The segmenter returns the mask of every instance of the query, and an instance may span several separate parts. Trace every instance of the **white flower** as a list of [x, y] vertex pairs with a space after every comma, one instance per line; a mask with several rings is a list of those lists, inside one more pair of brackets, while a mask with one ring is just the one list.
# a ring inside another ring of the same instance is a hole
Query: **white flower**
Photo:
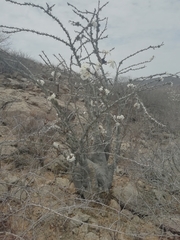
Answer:
[[53, 94], [47, 98], [48, 101], [52, 101], [51, 100], [56, 98], [56, 96], [54, 92]]
[[140, 105], [137, 101], [134, 105], [135, 108], [140, 109]]
[[40, 80], [38, 79], [36, 80], [38, 84], [39, 83], [42, 87], [45, 83], [45, 81], [44, 80]]
[[106, 50], [102, 50], [102, 53], [108, 55], [108, 54], [111, 55], [111, 52]]
[[87, 80], [91, 75], [90, 70], [90, 66], [91, 65], [84, 63], [81, 65], [80, 74], [82, 80]]
[[75, 155], [71, 153], [69, 156], [68, 155], [66, 159], [68, 162], [72, 162], [75, 161]]
[[81, 66], [81, 71], [87, 71], [87, 69], [90, 69], [90, 65], [86, 63], [83, 63]]
[[133, 84], [127, 84], [127, 87], [130, 88], [134, 88], [137, 87]]
[[113, 115], [113, 118], [115, 121], [120, 120], [124, 120], [125, 117], [122, 115]]
[[61, 73], [59, 72], [57, 72], [56, 75], [57, 78], [60, 78], [61, 77]]
[[151, 61], [155, 58], [154, 55], [150, 58], [150, 62]]
[[63, 71], [64, 69], [65, 71], [65, 69], [64, 65], [60, 65], [59, 68], [59, 69]]
[[61, 77], [61, 73], [60, 72], [52, 71], [51, 74], [52, 77], [55, 78], [53, 77], [60, 78]]
[[102, 125], [99, 125], [99, 130], [100, 130], [102, 134], [106, 134], [107, 132], [103, 127]]
[[57, 142], [53, 142], [53, 147], [59, 150], [60, 148], [60, 144]]
[[104, 90], [106, 95], [107, 95], [111, 92], [107, 89]]
[[114, 69], [116, 65], [115, 61], [114, 60], [110, 60], [109, 62], [108, 60], [108, 63], [110, 66], [111, 67]]
[[95, 106], [93, 100], [92, 101], [91, 99], [90, 104], [92, 107]]
[[82, 74], [80, 75], [82, 80], [87, 80], [89, 77], [89, 75], [87, 74]]
[[102, 85], [99, 89], [100, 93], [101, 92], [103, 91], [103, 87]]
[[103, 102], [98, 106], [101, 107], [103, 108], [105, 106]]
[[51, 74], [52, 77], [54, 77], [55, 73], [55, 71], [52, 71]]
[[125, 117], [123, 115], [119, 115], [115, 118], [117, 118], [117, 120], [124, 120]]
[[103, 127], [100, 123], [99, 128], [99, 129], [103, 129]]

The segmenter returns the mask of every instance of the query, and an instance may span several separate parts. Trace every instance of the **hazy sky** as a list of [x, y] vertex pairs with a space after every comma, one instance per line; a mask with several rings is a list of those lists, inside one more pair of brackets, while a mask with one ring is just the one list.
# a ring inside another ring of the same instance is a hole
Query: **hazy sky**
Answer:
[[[107, 49], [116, 48], [108, 58], [110, 60], [120, 61], [127, 56], [137, 51], [150, 45], [157, 45], [164, 42], [164, 46], [156, 50], [151, 50], [145, 53], [142, 53], [123, 64], [123, 68], [133, 63], [150, 59], [154, 55], [155, 57], [152, 63], [148, 64], [146, 68], [137, 72], [130, 72], [128, 75], [137, 77], [166, 71], [172, 73], [180, 71], [180, 0], [110, 0], [109, 3], [102, 12], [102, 17], [108, 17], [109, 20], [107, 33], [109, 37], [102, 44], [102, 50]], [[35, 8], [24, 6], [18, 6], [4, 0], [0, 0], [0, 7], [1, 11], [0, 18], [0, 25], [4, 25], [28, 28], [50, 33], [63, 38], [63, 33], [57, 24], [41, 11]], [[52, 60], [52, 53], [61, 53], [66, 59], [69, 55], [67, 48], [56, 41], [29, 33], [18, 33], [11, 36], [12, 47], [17, 51], [23, 52], [36, 59], [40, 59], [38, 55], [43, 49]], [[50, 5], [57, 4], [53, 9], [54, 15], [58, 17], [72, 35], [74, 30], [68, 20], [78, 20], [71, 8], [67, 6], [67, 2], [63, 0], [29, 0], [28, 2], [45, 6], [47, 1]], [[69, 2], [82, 10], [93, 10], [97, 5], [97, 0], [69, 0]], [[19, 4], [25, 2], [25, 0], [18, 0]], [[102, 0], [101, 5], [107, 1]]]

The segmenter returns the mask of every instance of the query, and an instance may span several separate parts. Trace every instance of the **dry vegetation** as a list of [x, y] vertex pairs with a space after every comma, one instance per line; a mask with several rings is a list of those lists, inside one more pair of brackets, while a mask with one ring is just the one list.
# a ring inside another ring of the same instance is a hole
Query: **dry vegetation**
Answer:
[[[179, 164], [179, 131], [174, 131], [172, 119], [177, 126], [176, 117], [177, 111], [172, 111], [178, 107], [173, 98], [167, 101], [167, 92], [179, 95], [176, 87], [177, 93], [172, 87], [158, 88], [140, 94], [149, 112], [167, 126], [163, 128], [158, 126], [145, 115], [142, 108], [138, 109], [134, 108], [132, 104], [133, 99], [124, 102], [122, 112], [125, 118], [121, 126], [121, 148], [116, 171], [109, 194], [101, 193], [101, 200], [93, 200], [93, 196], [83, 199], [78, 194], [74, 186], [72, 177], [73, 165], [67, 162], [66, 158], [70, 150], [67, 142], [68, 134], [65, 128], [57, 118], [56, 113], [39, 88], [26, 79], [24, 84], [22, 75], [20, 80], [15, 78], [13, 73], [2, 73], [1, 78], [1, 128], [1, 193], [0, 197], [2, 213], [1, 218], [1, 239], [60, 239], [79, 239], [91, 239], [134, 239], [138, 237], [143, 239], [174, 238], [178, 239], [179, 229], [180, 198], [179, 189], [180, 173]], [[66, 87], [57, 99], [64, 109], [71, 94], [66, 89], [72, 87], [62, 78]], [[119, 83], [119, 93], [123, 94], [129, 91], [124, 84]], [[82, 112], [86, 109], [81, 98], [75, 102]], [[72, 122], [77, 133], [79, 129], [76, 117]], [[116, 105], [112, 110], [112, 114], [117, 113]], [[58, 143], [58, 149], [53, 147], [53, 143]], [[169, 110], [171, 114], [171, 118], [166, 114]], [[51, 84], [45, 79], [47, 86]], [[71, 112], [69, 104], [67, 109]], [[111, 160], [113, 155], [112, 151]]]
[[[179, 161], [180, 157], [179, 122], [180, 112], [178, 108], [180, 98], [179, 93], [178, 74], [167, 75], [163, 73], [121, 83], [121, 73], [128, 72], [132, 67], [121, 69], [121, 65], [124, 59], [116, 65], [116, 76], [114, 80], [110, 79], [105, 72], [102, 60], [106, 61], [107, 53], [97, 51], [97, 45], [101, 38], [107, 26], [107, 21], [101, 33], [98, 25], [94, 26], [94, 19], [100, 21], [99, 13], [105, 6], [98, 5], [97, 11], [86, 13], [82, 12], [71, 5], [76, 14], [82, 19], [82, 14], [93, 17], [84, 28], [80, 23], [81, 31], [77, 32], [76, 38], [83, 33], [94, 48], [86, 57], [78, 56], [85, 44], [82, 37], [79, 49], [76, 41], [68, 43], [72, 49], [71, 62], [69, 66], [59, 54], [59, 66], [54, 66], [44, 52], [40, 55], [45, 64], [38, 63], [23, 54], [15, 53], [2, 49], [0, 51], [0, 177], [0, 239], [22, 239], [27, 240], [34, 239], [93, 239], [97, 240], [140, 239], [180, 239], [180, 172]], [[90, 57], [93, 52], [99, 61], [99, 69], [94, 71], [94, 64]], [[81, 68], [80, 74], [72, 70], [75, 64]], [[140, 50], [140, 52], [161, 47], [160, 45]], [[144, 63], [133, 64], [135, 69], [141, 67]], [[47, 5], [47, 9], [43, 9], [45, 13], [52, 17]], [[85, 60], [89, 65], [83, 67]], [[16, 32], [21, 29], [11, 29]], [[71, 23], [77, 27], [76, 22]], [[96, 36], [92, 35], [95, 30]]]

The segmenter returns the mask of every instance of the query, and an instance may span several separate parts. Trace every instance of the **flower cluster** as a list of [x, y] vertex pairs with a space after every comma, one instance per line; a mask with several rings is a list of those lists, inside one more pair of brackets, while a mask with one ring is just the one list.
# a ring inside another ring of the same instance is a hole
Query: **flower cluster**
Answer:
[[99, 90], [101, 93], [104, 89], [102, 85], [99, 89]]
[[56, 96], [54, 92], [53, 94], [47, 98], [48, 101], [52, 101], [51, 100], [56, 98]]
[[75, 155], [72, 153], [71, 152], [69, 156], [67, 156], [66, 160], [69, 162], [74, 162], [75, 160]]
[[107, 95], [111, 92], [107, 89], [104, 90], [106, 95]]
[[135, 85], [131, 83], [132, 84], [127, 84], [128, 89], [129, 88], [133, 88], [132, 89], [136, 87], [136, 85]]
[[102, 101], [99, 106], [99, 108], [104, 108], [105, 106], [105, 105]]
[[102, 53], [106, 55], [111, 55], [111, 52], [107, 50], [102, 50]]
[[110, 91], [108, 89], [104, 89], [102, 85], [99, 89], [100, 92], [103, 92], [107, 95], [109, 95]]
[[114, 69], [116, 65], [115, 61], [113, 60], [109, 60], [108, 62], [109, 66], [113, 68]]
[[124, 118], [124, 115], [114, 115], [113, 117], [115, 121], [119, 120], [120, 121], [124, 120], [125, 116]]
[[39, 83], [42, 87], [45, 83], [45, 81], [44, 80], [40, 80], [38, 79], [36, 80], [38, 84]]
[[137, 101], [134, 105], [134, 108], [140, 109], [140, 105]]
[[90, 77], [91, 77], [90, 69], [90, 65], [85, 63], [81, 65], [80, 74], [82, 80], [86, 80]]
[[[93, 108], [95, 105], [93, 100], [91, 100], [90, 103], [90, 104]], [[95, 103], [96, 103], [96, 102], [95, 101]]]
[[105, 134], [107, 134], [107, 132], [100, 123], [99, 128], [100, 132], [104, 135]]
[[53, 142], [53, 147], [58, 150], [60, 149], [60, 145], [59, 142]]
[[52, 70], [51, 75], [54, 79], [55, 76], [58, 80], [61, 76], [61, 73], [59, 72], [53, 71]]

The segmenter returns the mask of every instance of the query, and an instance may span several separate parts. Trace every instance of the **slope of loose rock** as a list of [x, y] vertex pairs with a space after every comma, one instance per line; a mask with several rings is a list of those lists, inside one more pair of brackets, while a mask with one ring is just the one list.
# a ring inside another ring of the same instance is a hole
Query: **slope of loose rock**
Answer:
[[[58, 120], [56, 112], [38, 87], [29, 82], [23, 78], [19, 80], [11, 78], [6, 79], [1, 75], [0, 84], [0, 187], [0, 205], [1, 209], [0, 218], [0, 239], [50, 239], [54, 240], [59, 239], [91, 239], [98, 240], [125, 239], [129, 240], [134, 239], [180, 239], [180, 212], [179, 195], [174, 195], [161, 189], [156, 188], [144, 179], [138, 179], [133, 182], [129, 173], [121, 172], [117, 172], [114, 177], [112, 189], [110, 194], [103, 197], [107, 199], [106, 204], [88, 199], [82, 199], [77, 194], [70, 173], [73, 166], [67, 162], [65, 156], [69, 149], [64, 140], [64, 136], [59, 133], [55, 127]], [[83, 103], [79, 101], [79, 108], [84, 109]], [[59, 103], [63, 108], [63, 99], [59, 98]]]

